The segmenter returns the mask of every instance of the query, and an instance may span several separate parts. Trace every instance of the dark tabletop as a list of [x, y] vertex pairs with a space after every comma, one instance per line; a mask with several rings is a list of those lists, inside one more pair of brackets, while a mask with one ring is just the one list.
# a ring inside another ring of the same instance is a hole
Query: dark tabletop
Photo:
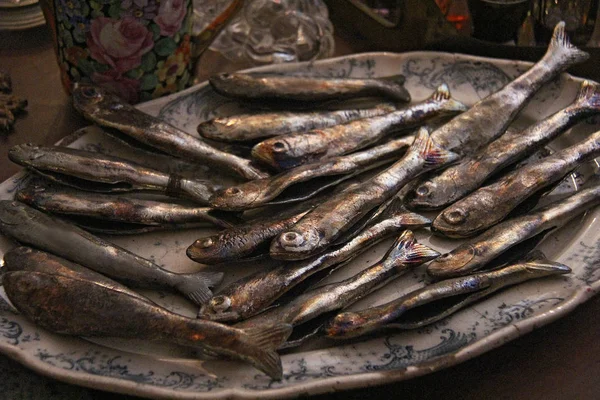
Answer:
[[[539, 399], [600, 399], [600, 317], [600, 296], [596, 296], [565, 317], [460, 365], [405, 382], [314, 397], [320, 399], [396, 398], [401, 399]], [[74, 111], [60, 85], [58, 70], [47, 30], [43, 27], [19, 33], [0, 32], [0, 69], [12, 74], [14, 94], [27, 98], [29, 102], [27, 114], [18, 118], [13, 132], [0, 138], [0, 181], [5, 180], [20, 169], [6, 158], [8, 149], [17, 144], [27, 142], [51, 144], [87, 123]], [[67, 384], [34, 373], [7, 357], [0, 355], [0, 399], [134, 399], [134, 397], [88, 389]], [[368, 44], [338, 38], [336, 53], [340, 55], [368, 49]], [[200, 67], [209, 65], [213, 70], [232, 68], [214, 55], [207, 54]], [[591, 60], [595, 65], [587, 68], [600, 75], [597, 60]], [[204, 69], [199, 75], [205, 76], [210, 72]], [[499, 50], [497, 56], [504, 54]]]

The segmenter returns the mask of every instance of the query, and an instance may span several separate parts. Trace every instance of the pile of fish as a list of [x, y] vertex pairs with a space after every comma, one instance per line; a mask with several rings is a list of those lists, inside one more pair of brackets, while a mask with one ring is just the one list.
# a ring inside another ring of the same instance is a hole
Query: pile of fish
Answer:
[[[10, 200], [0, 201], [0, 231], [23, 245], [5, 253], [2, 283], [13, 305], [40, 326], [61, 334], [164, 340], [198, 349], [207, 355], [245, 360], [276, 380], [283, 375], [278, 349], [296, 346], [312, 338], [349, 339], [388, 329], [412, 329], [433, 323], [505, 287], [528, 280], [571, 272], [568, 266], [549, 260], [534, 247], [549, 233], [600, 203], [600, 185], [591, 186], [538, 208], [537, 201], [580, 165], [600, 155], [600, 132], [539, 160], [521, 162], [586, 117], [600, 113], [600, 85], [585, 80], [571, 105], [519, 132], [507, 129], [539, 88], [573, 65], [587, 60], [588, 55], [570, 44], [560, 22], [543, 59], [513, 81], [469, 108], [452, 97], [445, 84], [423, 101], [412, 103], [401, 76], [373, 79], [341, 79], [239, 73], [215, 75], [209, 83], [217, 93], [257, 107], [257, 112], [207, 120], [198, 126], [199, 139], [133, 107], [101, 88], [82, 83], [74, 88], [73, 99], [76, 109], [111, 135], [159, 156], [212, 165], [235, 176], [231, 185], [181, 175], [162, 162], [155, 168], [100, 153], [68, 148], [19, 145], [10, 150], [9, 157], [36, 176]], [[135, 234], [162, 229], [175, 230], [209, 225], [219, 232], [190, 240], [186, 255], [199, 264], [197, 273], [174, 273], [111, 242], [110, 235]], [[398, 294], [397, 300], [364, 310], [348, 311], [347, 307], [426, 262], [429, 280], [420, 290]], [[396, 238], [382, 259], [344, 280], [317, 287], [313, 284], [387, 238]], [[197, 319], [174, 314], [134, 290], [143, 286], [176, 291], [198, 306]], [[412, 230], [426, 228], [442, 236], [465, 239], [446, 255], [417, 242]], [[223, 276], [245, 262], [262, 266], [256, 272], [221, 287]], [[431, 216], [431, 210], [440, 210], [433, 221], [419, 212]], [[362, 103], [347, 102], [357, 98], [369, 98]]]

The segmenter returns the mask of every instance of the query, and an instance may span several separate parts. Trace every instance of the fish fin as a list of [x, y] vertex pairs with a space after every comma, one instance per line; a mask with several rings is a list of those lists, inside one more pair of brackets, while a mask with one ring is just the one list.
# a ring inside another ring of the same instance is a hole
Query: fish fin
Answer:
[[455, 111], [459, 112], [468, 110], [468, 107], [464, 104], [452, 98], [448, 85], [444, 83], [439, 86], [430, 97], [430, 100], [441, 104], [443, 109], [447, 111]]
[[565, 29], [565, 22], [561, 21], [555, 26], [551, 40], [546, 54], [544, 57], [549, 56], [551, 60], [556, 60], [555, 62], [565, 67], [585, 61], [589, 58], [589, 54], [579, 49], [571, 43]]
[[598, 83], [588, 80], [584, 80], [582, 83], [574, 105], [587, 108], [596, 109], [600, 109], [600, 86]]
[[437, 145], [430, 137], [428, 129], [425, 127], [421, 127], [413, 143], [409, 149], [405, 157], [408, 157], [417, 152], [421, 158], [425, 161], [425, 171], [448, 165], [459, 159], [459, 155], [451, 151], [446, 150]]
[[563, 274], [572, 272], [572, 269], [566, 265], [558, 262], [553, 261], [548, 259], [542, 251], [538, 250], [534, 250], [525, 257], [523, 261], [527, 266], [528, 270], [539, 272], [541, 271], [550, 273]]
[[394, 263], [399, 265], [406, 265], [417, 266], [440, 256], [440, 253], [422, 244], [418, 243], [412, 231], [406, 230], [398, 237], [384, 258], [392, 261]]
[[178, 274], [179, 282], [175, 285], [176, 289], [182, 293], [196, 304], [201, 305], [205, 303], [211, 299], [212, 293], [209, 287], [213, 287], [221, 283], [225, 274], [221, 272], [198, 272], [196, 273]]
[[432, 220], [420, 214], [404, 209], [404, 212], [399, 211], [398, 213], [401, 214], [402, 218], [403, 225], [407, 227], [420, 227], [431, 226]]
[[171, 194], [177, 195], [181, 193], [192, 200], [205, 205], [209, 204], [209, 199], [215, 192], [215, 187], [208, 182], [197, 180], [183, 179], [179, 176], [175, 175], [171, 175], [168, 183], [167, 194]]
[[271, 326], [243, 329], [243, 331], [248, 337], [248, 342], [260, 350], [252, 359], [253, 364], [259, 369], [274, 379], [281, 379], [282, 375], [282, 366], [280, 357], [275, 350], [283, 345], [292, 332], [292, 325], [288, 324], [279, 324]]

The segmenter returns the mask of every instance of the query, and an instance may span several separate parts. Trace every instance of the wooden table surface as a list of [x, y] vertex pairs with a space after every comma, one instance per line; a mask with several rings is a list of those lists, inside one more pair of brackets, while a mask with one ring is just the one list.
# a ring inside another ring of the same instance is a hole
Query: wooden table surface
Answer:
[[[442, 399], [600, 399], [600, 296], [596, 296], [565, 317], [487, 353], [454, 367], [408, 381], [366, 389], [348, 391], [314, 397], [314, 399], [357, 399], [361, 398]], [[19, 117], [13, 132], [0, 138], [0, 182], [20, 169], [8, 161], [7, 150], [18, 143], [32, 142], [40, 144], [52, 144], [62, 137], [87, 124], [74, 110], [60, 85], [58, 69], [47, 30], [43, 27], [19, 33], [0, 32], [0, 70], [9, 72], [13, 80], [13, 92], [28, 99], [29, 103], [26, 115]], [[68, 385], [36, 374], [0, 354], [0, 399], [135, 399], [130, 396], [120, 395]], [[350, 43], [338, 39], [336, 54], [347, 54], [353, 52]], [[205, 64], [220, 69], [219, 59], [213, 59]]]

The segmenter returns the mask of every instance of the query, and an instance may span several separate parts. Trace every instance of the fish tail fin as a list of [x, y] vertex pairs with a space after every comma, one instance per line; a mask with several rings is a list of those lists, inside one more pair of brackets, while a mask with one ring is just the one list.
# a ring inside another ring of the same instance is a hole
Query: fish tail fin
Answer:
[[206, 272], [202, 272], [181, 274], [177, 274], [179, 282], [176, 283], [175, 288], [191, 300], [196, 304], [201, 305], [210, 300], [212, 296], [212, 291], [208, 288], [216, 286], [222, 282], [224, 275], [222, 272]]
[[561, 69], [565, 69], [572, 65], [585, 61], [589, 58], [589, 54], [579, 49], [571, 43], [565, 29], [565, 22], [561, 21], [555, 26], [551, 40], [548, 49], [544, 58], [549, 57], [549, 61], [551, 60], [559, 65]]
[[282, 375], [282, 366], [280, 357], [276, 351], [288, 338], [291, 335], [293, 327], [289, 324], [276, 324], [278, 325], [256, 327], [241, 330], [245, 333], [248, 344], [259, 350], [252, 355], [250, 359], [253, 364], [259, 369], [274, 379], [281, 379]]
[[411, 98], [410, 94], [404, 85], [406, 79], [403, 74], [396, 75], [378, 78], [377, 79], [382, 85], [382, 90], [396, 100], [403, 102], [410, 102]]
[[588, 108], [594, 110], [600, 109], [600, 86], [598, 83], [588, 80], [584, 80], [581, 85], [579, 92], [573, 106], [584, 108]]
[[564, 274], [572, 272], [571, 268], [564, 264], [550, 260], [548, 259], [542, 251], [538, 250], [534, 250], [525, 257], [524, 257], [523, 261], [528, 271], [539, 274], [544, 275]]
[[402, 219], [403, 223], [403, 226], [414, 228], [418, 228], [423, 227], [430, 226], [432, 222], [431, 219], [417, 213], [409, 211], [410, 210], [404, 209], [405, 212], [401, 214]]
[[445, 111], [454, 112], [462, 112], [468, 110], [467, 106], [451, 97], [451, 94], [448, 85], [444, 83], [439, 86], [433, 93], [430, 97], [429, 100], [433, 102], [439, 103]]
[[173, 174], [169, 179], [167, 190], [167, 195], [175, 195], [182, 194], [194, 201], [203, 204], [209, 204], [210, 197], [215, 193], [215, 189], [211, 183], [199, 180], [183, 179], [179, 176]]
[[440, 253], [422, 244], [418, 243], [412, 231], [406, 230], [398, 237], [386, 255], [384, 259], [389, 260], [398, 266], [417, 266], [440, 256]]
[[459, 155], [451, 151], [446, 150], [437, 145], [430, 137], [428, 129], [425, 127], [421, 127], [412, 145], [409, 149], [405, 157], [407, 157], [416, 154], [425, 161], [425, 171], [448, 165], [459, 159]]

